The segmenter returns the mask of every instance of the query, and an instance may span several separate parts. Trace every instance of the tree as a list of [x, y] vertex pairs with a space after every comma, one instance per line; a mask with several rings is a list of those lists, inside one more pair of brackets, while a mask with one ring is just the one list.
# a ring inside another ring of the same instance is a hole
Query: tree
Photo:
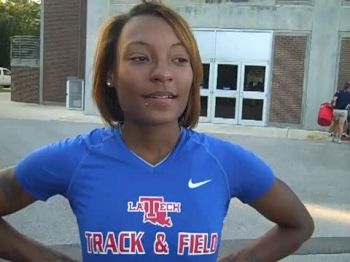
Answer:
[[40, 5], [37, 1], [25, 0], [12, 0], [2, 1], [0, 0], [0, 67], [10, 67], [10, 37], [16, 35], [33, 35], [40, 36]]

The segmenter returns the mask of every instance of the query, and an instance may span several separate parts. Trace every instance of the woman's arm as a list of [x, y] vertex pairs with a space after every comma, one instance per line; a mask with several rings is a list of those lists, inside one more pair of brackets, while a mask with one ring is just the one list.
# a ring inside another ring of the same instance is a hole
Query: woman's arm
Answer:
[[13, 168], [7, 168], [9, 169], [0, 170], [0, 257], [13, 261], [35, 261], [39, 262], [44, 261], [73, 261], [73, 260], [55, 251], [48, 248], [37, 242], [26, 237], [17, 231], [1, 218], [1, 216], [7, 215], [24, 208], [35, 201], [31, 196], [31, 195], [24, 191], [17, 182], [15, 177]]
[[266, 233], [261, 237], [246, 247], [231, 255], [220, 260], [222, 262], [235, 261], [239, 262], [242, 261], [277, 261], [289, 255], [299, 248], [303, 242], [310, 238], [313, 232], [314, 228], [313, 220], [305, 207], [294, 193], [285, 183], [278, 179], [276, 179], [275, 183], [269, 191], [262, 197], [250, 205], [271, 221], [276, 223], [276, 226]]
[[336, 94], [332, 99], [331, 102], [331, 106], [334, 107], [335, 107], [336, 103], [338, 98]]

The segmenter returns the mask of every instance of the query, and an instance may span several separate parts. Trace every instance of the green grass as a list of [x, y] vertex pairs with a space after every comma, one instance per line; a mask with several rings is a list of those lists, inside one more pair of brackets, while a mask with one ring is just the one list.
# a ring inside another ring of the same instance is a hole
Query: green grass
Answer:
[[0, 86], [0, 93], [5, 92], [11, 92], [11, 89], [9, 88], [5, 88], [2, 86]]

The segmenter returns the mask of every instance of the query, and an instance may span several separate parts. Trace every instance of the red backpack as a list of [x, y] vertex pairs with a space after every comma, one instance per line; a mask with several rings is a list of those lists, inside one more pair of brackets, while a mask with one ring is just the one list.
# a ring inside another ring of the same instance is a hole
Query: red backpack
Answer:
[[333, 109], [330, 104], [331, 103], [324, 103], [320, 105], [317, 122], [320, 126], [330, 126], [332, 122], [333, 116]]

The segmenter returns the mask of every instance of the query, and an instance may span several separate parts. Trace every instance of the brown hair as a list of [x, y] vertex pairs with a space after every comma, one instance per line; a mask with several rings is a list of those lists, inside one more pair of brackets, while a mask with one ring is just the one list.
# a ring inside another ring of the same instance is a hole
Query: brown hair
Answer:
[[203, 75], [201, 60], [196, 42], [190, 28], [185, 20], [181, 16], [171, 9], [160, 3], [155, 1], [142, 1], [142, 3], [135, 6], [126, 14], [113, 17], [105, 23], [101, 30], [99, 40], [96, 51], [95, 60], [95, 64], [93, 80], [93, 97], [104, 121], [111, 126], [115, 126], [124, 122], [124, 115], [120, 106], [115, 88], [108, 87], [106, 82], [110, 77], [111, 73], [116, 71], [118, 56], [117, 48], [122, 30], [125, 25], [131, 18], [141, 15], [150, 15], [159, 17], [165, 20], [172, 28], [184, 46], [189, 55], [193, 74], [193, 80], [186, 108], [182, 115], [178, 119], [179, 125], [183, 127], [195, 127], [198, 122], [200, 114], [200, 85]]
[[344, 90], [346, 90], [350, 88], [350, 81], [346, 81], [348, 82], [345, 82], [344, 86]]

